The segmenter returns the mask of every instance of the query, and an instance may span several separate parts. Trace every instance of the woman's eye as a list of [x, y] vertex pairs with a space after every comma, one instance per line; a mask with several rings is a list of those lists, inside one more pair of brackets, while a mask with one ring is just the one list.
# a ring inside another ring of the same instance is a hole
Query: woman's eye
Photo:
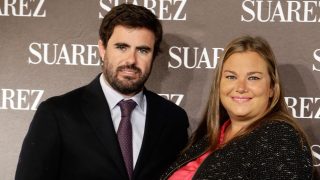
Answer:
[[247, 79], [251, 80], [259, 80], [261, 78], [254, 76], [252, 76]]
[[227, 77], [226, 75], [226, 79], [231, 79], [229, 80], [233, 79], [236, 79], [236, 77], [232, 75], [228, 75]]

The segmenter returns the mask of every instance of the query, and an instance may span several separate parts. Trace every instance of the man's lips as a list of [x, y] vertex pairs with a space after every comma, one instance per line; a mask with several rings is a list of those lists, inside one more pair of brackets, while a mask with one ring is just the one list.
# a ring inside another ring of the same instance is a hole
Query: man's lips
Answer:
[[140, 71], [135, 69], [129, 68], [122, 68], [118, 70], [118, 75], [123, 78], [127, 80], [133, 80], [139, 78], [139, 75]]
[[137, 67], [134, 65], [123, 65], [125, 66], [121, 66], [117, 68], [117, 71], [122, 73], [133, 74], [137, 74], [141, 73], [141, 70]]
[[125, 68], [118, 71], [124, 74], [130, 75], [134, 75], [138, 73], [138, 71], [133, 69], [131, 69]]

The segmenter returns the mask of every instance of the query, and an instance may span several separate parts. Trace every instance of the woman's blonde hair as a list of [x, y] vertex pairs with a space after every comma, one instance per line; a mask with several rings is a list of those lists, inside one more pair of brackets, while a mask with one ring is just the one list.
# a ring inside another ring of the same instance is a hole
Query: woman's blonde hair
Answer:
[[208, 137], [209, 143], [208, 149], [213, 150], [217, 147], [218, 143], [220, 128], [223, 123], [229, 119], [229, 116], [220, 101], [220, 92], [219, 92], [223, 66], [226, 60], [232, 55], [236, 53], [241, 53], [250, 51], [258, 53], [265, 61], [267, 65], [269, 75], [271, 80], [270, 85], [274, 92], [269, 101], [269, 104], [265, 113], [257, 120], [242, 131], [234, 138], [237, 138], [250, 132], [264, 121], [269, 120], [273, 120], [284, 121], [290, 124], [305, 137], [303, 132], [294, 119], [288, 111], [287, 107], [281, 87], [280, 80], [277, 68], [276, 59], [270, 46], [266, 40], [260, 37], [252, 37], [247, 35], [235, 39], [228, 44], [225, 49], [223, 58], [218, 63], [215, 73], [215, 75], [211, 89], [207, 106], [205, 115], [197, 130], [192, 134], [190, 143], [188, 147], [204, 136]]

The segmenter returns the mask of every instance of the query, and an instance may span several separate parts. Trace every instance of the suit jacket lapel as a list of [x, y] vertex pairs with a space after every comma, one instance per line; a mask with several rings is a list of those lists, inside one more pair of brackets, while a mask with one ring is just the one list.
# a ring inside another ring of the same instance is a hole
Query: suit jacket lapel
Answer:
[[118, 142], [116, 134], [111, 117], [111, 114], [109, 109], [108, 104], [103, 93], [99, 80], [100, 75], [87, 86], [86, 91], [83, 95], [83, 110], [89, 123], [102, 143], [109, 157], [113, 159], [116, 166], [118, 166], [119, 170], [123, 171], [122, 174], [126, 174], [126, 170], [121, 153], [120, 147]]
[[165, 124], [164, 120], [159, 119], [157, 118], [162, 117], [157, 113], [161, 113], [159, 111], [159, 103], [155, 102], [155, 98], [151, 97], [153, 96], [149, 91], [145, 90], [144, 89], [145, 96], [146, 94], [147, 104], [147, 108], [146, 119], [145, 128], [142, 145], [141, 148], [137, 162], [134, 171], [134, 175], [137, 175], [142, 168], [148, 164], [148, 161], [150, 161], [150, 157], [152, 153], [152, 149], [154, 149], [154, 144], [158, 142], [158, 139], [161, 134], [163, 128]]
[[[101, 87], [98, 76], [86, 87], [86, 91], [83, 95], [83, 111], [90, 125], [91, 125], [100, 141], [101, 141], [105, 149], [107, 154], [114, 160], [114, 163], [123, 174], [127, 174], [125, 167], [120, 148], [111, 118], [111, 114], [109, 108]], [[138, 159], [134, 171], [134, 176], [138, 174], [144, 166], [148, 165], [149, 158], [151, 155], [154, 144], [158, 142], [159, 137], [165, 124], [163, 120], [158, 119], [159, 115], [156, 113], [159, 113], [158, 108], [160, 108], [158, 104], [152, 96], [153, 96], [149, 91], [145, 90], [144, 94], [145, 93], [147, 101], [147, 108], [146, 121], [144, 135], [142, 144]]]

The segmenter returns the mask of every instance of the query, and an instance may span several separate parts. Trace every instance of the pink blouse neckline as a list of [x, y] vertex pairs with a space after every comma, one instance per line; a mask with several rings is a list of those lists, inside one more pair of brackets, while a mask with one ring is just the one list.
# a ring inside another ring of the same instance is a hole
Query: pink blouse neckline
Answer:
[[[197, 170], [201, 164], [211, 153], [210, 151], [205, 152], [205, 153], [194, 160], [188, 163], [176, 171], [170, 176], [168, 180], [191, 180]], [[219, 139], [219, 145], [223, 143], [224, 140], [225, 130], [230, 124], [232, 122], [229, 120], [222, 125], [220, 132]]]

